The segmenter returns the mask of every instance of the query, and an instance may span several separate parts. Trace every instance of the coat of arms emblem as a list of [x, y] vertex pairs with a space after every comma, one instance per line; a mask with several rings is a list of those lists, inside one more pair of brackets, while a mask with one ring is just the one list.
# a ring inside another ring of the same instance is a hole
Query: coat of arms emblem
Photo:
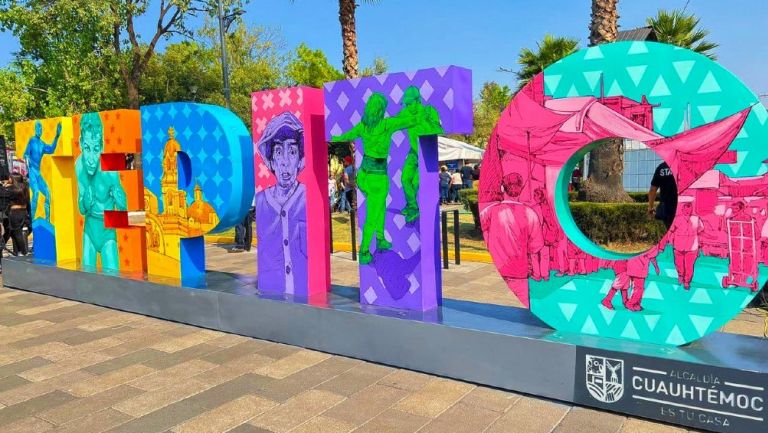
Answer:
[[586, 355], [586, 385], [588, 390], [592, 397], [601, 402], [606, 403], [612, 403], [618, 401], [623, 396], [624, 390], [624, 364], [623, 360], [611, 358], [590, 355]]

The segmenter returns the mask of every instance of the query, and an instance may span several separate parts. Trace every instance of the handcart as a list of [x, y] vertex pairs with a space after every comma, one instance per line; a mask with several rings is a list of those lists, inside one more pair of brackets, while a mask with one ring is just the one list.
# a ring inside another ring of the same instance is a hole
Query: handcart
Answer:
[[758, 289], [758, 281], [757, 276], [758, 262], [756, 240], [755, 223], [754, 219], [747, 217], [731, 219], [727, 221], [728, 243], [730, 261], [729, 264], [729, 275], [722, 277], [722, 286], [727, 289], [731, 286], [744, 287], [748, 287], [755, 293]]

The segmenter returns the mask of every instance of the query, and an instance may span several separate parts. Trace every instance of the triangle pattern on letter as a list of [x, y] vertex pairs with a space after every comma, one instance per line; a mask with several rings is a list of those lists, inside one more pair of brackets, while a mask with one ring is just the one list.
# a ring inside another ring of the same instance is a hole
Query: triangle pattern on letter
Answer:
[[554, 75], [544, 74], [544, 83], [546, 88], [546, 92], [551, 95], [555, 94], [556, 91], [562, 77], [561, 75]]
[[671, 112], [671, 108], [661, 108], [657, 107], [653, 109], [653, 117], [655, 130], [658, 131], [662, 130]]
[[618, 81], [614, 80], [606, 94], [606, 96], [618, 96], [623, 95], [623, 92], [621, 88], [618, 83]]
[[699, 336], [703, 336], [707, 331], [709, 327], [713, 322], [714, 318], [705, 316], [693, 315], [689, 315], [689, 318], [693, 324], [699, 334]]
[[661, 316], [659, 315], [646, 315], [644, 316], [643, 316], [648, 326], [650, 331], [653, 332]]
[[685, 340], [677, 325], [675, 325], [672, 330], [669, 334], [666, 343], [674, 345], [678, 345], [683, 344]]
[[670, 91], [663, 76], [659, 76], [656, 82], [649, 95], [649, 96], [654, 97], [667, 96], [671, 95]]
[[709, 93], [720, 92], [721, 89], [717, 81], [710, 70], [705, 77], [698, 90], [698, 93]]
[[691, 303], [706, 304], [712, 304], [712, 301], [706, 289], [699, 288], [695, 290], [689, 302]]
[[593, 335], [598, 334], [598, 331], [593, 321], [590, 316], [588, 316], [583, 326], [582, 325], [581, 333]]
[[719, 105], [701, 105], [697, 107], [697, 108], [705, 123], [709, 123], [714, 121], [719, 113], [721, 106]]
[[558, 305], [560, 309], [567, 321], [571, 320], [577, 308], [577, 304], [563, 303], [558, 304]]
[[635, 85], [638, 86], [643, 77], [645, 72], [647, 68], [647, 65], [641, 65], [637, 66], [631, 66], [626, 68], [626, 71]]
[[680, 80], [684, 83], [686, 82], [695, 63], [695, 61], [676, 61], [678, 62], [673, 62], [673, 66]]
[[599, 309], [605, 321], [607, 326], [610, 326], [611, 323], [616, 314], [616, 310], [608, 310], [610, 309], [600, 307]]
[[622, 332], [621, 335], [622, 337], [630, 339], [640, 339], [640, 337], [632, 321], [628, 321], [626, 326]]
[[602, 72], [598, 71], [589, 71], [583, 73], [583, 76], [589, 86], [591, 92], [595, 92], [597, 90], [597, 86], [599, 82]]
[[599, 59], [600, 59], [604, 58], [603, 54], [599, 46], [595, 46], [588, 49], [587, 50], [584, 57], [584, 60]]
[[634, 41], [631, 45], [627, 53], [627, 54], [631, 55], [648, 53], [648, 50], [645, 43], [641, 41]]

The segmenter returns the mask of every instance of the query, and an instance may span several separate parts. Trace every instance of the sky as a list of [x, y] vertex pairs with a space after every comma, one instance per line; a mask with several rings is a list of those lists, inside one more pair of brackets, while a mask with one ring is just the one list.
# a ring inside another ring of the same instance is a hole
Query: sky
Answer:
[[[517, 70], [515, 62], [519, 51], [525, 47], [533, 48], [546, 33], [578, 38], [582, 48], [587, 45], [591, 0], [382, 0], [377, 4], [367, 4], [362, 1], [357, 13], [358, 44], [362, 66], [371, 64], [375, 56], [387, 60], [391, 72], [413, 70], [435, 66], [456, 65], [472, 69], [475, 94], [485, 81], [495, 81], [515, 87], [514, 74], [499, 71], [500, 66]], [[720, 44], [716, 51], [720, 63], [739, 77], [755, 93], [768, 95], [768, 45], [765, 38], [765, 28], [768, 23], [768, 1], [762, 0], [619, 0], [620, 30], [643, 26], [647, 17], [654, 15], [659, 8], [672, 9], [686, 7], [701, 19], [701, 25], [710, 31], [709, 39]], [[290, 49], [303, 42], [314, 48], [323, 49], [332, 63], [341, 69], [342, 52], [337, 0], [250, 0], [246, 6], [244, 18], [248, 24], [266, 26], [279, 30]], [[19, 44], [11, 34], [0, 33], [0, 65], [7, 65]], [[146, 39], [150, 38], [159, 0], [153, 0], [151, 11], [136, 24]]]

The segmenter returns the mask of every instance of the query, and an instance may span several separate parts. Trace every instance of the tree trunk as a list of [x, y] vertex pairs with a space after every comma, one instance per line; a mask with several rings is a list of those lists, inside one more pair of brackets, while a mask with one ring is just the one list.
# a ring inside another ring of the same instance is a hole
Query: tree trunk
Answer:
[[[619, 138], [611, 138], [603, 141], [600, 146], [590, 152], [588, 178], [583, 187], [584, 197], [587, 201], [598, 202], [631, 202], [632, 200], [626, 192], [623, 185], [624, 151], [623, 140]], [[616, 40], [618, 31], [618, 15], [617, 6], [618, 0], [592, 0], [592, 8], [590, 30], [590, 45], [613, 42]]]
[[617, 38], [618, 28], [617, 22], [619, 17], [617, 7], [618, 0], [592, 0], [592, 7], [590, 29], [590, 45], [592, 46], [604, 43], [614, 42]]
[[343, 69], [345, 74], [348, 79], [358, 77], [359, 62], [356, 38], [355, 12], [356, 6], [355, 0], [339, 0], [339, 19], [341, 26], [343, 49]]
[[125, 78], [127, 92], [128, 106], [129, 109], [139, 109], [140, 105], [139, 86], [139, 82], [138, 77], [129, 76]]

